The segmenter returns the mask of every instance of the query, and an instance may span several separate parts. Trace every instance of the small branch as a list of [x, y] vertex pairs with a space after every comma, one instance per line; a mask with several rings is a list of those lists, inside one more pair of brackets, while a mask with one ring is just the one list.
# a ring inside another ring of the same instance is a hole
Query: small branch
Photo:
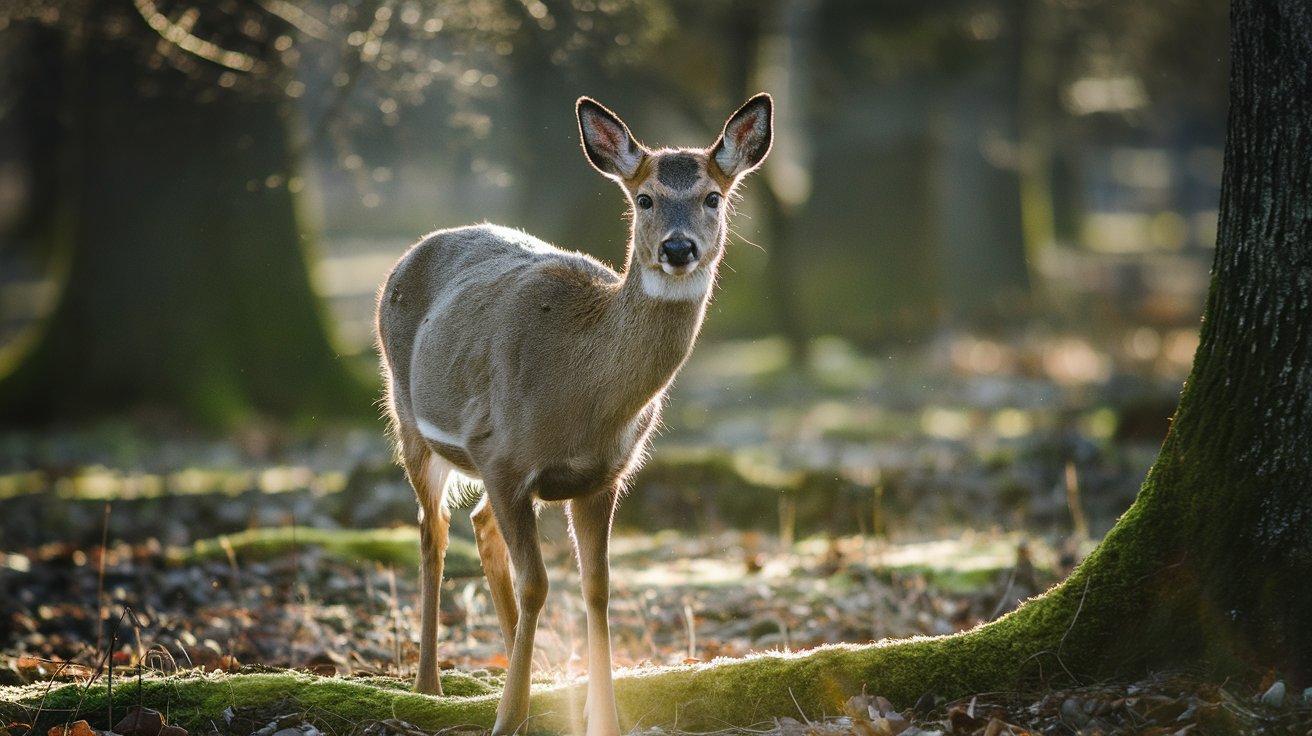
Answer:
[[199, 13], [199, 9], [190, 8], [177, 23], [169, 19], [152, 0], [133, 0], [133, 5], [142, 19], [167, 42], [185, 51], [205, 60], [236, 72], [253, 73], [262, 70], [263, 64], [250, 55], [227, 49], [211, 41], [205, 40], [191, 33], [190, 29]]
[[100, 652], [103, 642], [104, 628], [106, 624], [107, 614], [107, 608], [104, 602], [104, 592], [105, 570], [107, 555], [107, 543], [111, 506], [111, 502], [106, 502], [103, 515], [101, 546], [98, 574], [98, 591], [96, 601], [97, 638], [96, 651]]
[[791, 700], [807, 726], [811, 726], [814, 724], [805, 713], [798, 702], [793, 692], [791, 687], [789, 687], [788, 692]]

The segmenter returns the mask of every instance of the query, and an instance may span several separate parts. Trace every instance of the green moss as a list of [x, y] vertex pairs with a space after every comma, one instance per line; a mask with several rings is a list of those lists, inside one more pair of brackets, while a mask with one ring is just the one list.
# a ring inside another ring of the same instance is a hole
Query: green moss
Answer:
[[[392, 529], [352, 530], [284, 526], [253, 529], [196, 542], [190, 549], [179, 552], [178, 561], [226, 557], [225, 542], [241, 558], [269, 559], [285, 555], [298, 547], [312, 546], [321, 548], [329, 555], [348, 562], [373, 561], [411, 567], [418, 567], [419, 533], [417, 527], [400, 527]], [[443, 573], [449, 577], [474, 577], [482, 574], [475, 546], [466, 539], [451, 537]]]
[[[768, 654], [745, 659], [671, 668], [651, 668], [622, 672], [617, 679], [617, 698], [625, 728], [663, 724], [684, 729], [717, 728], [729, 724], [746, 726], [784, 715], [815, 717], [837, 713], [845, 699], [864, 687], [909, 704], [936, 680], [922, 673], [941, 671], [945, 650], [942, 640], [920, 640], [889, 645], [829, 647], [804, 654]], [[204, 728], [227, 707], [271, 707], [285, 702], [312, 715], [318, 713], [358, 723], [376, 719], [401, 718], [428, 730], [463, 724], [489, 726], [494, 719], [498, 696], [490, 679], [462, 673], [444, 673], [443, 684], [449, 696], [438, 698], [413, 694], [388, 681], [323, 678], [298, 672], [188, 676], [119, 680], [114, 687], [115, 717], [138, 702], [165, 712], [169, 721], [190, 729]], [[66, 684], [44, 693], [42, 687], [0, 688], [0, 717], [38, 724], [38, 729], [84, 716], [94, 724], [106, 722], [106, 691], [103, 682], [87, 687]], [[534, 731], [573, 731], [579, 728], [585, 689], [579, 685], [535, 686], [532, 707]], [[958, 695], [957, 690], [935, 690]]]
[[[438, 699], [370, 682], [339, 678], [326, 678], [295, 672], [191, 675], [121, 679], [114, 684], [114, 719], [121, 718], [129, 705], [142, 704], [164, 712], [169, 722], [191, 730], [204, 729], [228, 707], [269, 707], [286, 702], [309, 713], [320, 713], [356, 723], [375, 719], [400, 718], [429, 729], [456, 724], [490, 725], [495, 715], [496, 693], [487, 681], [461, 673], [444, 673], [443, 685], [452, 695]], [[0, 688], [0, 718], [34, 723], [39, 733], [51, 725], [83, 717], [99, 725], [107, 722], [107, 690], [103, 681], [90, 686], [62, 685], [45, 692], [43, 687]]]
[[922, 575], [928, 583], [936, 588], [955, 593], [972, 593], [986, 589], [996, 581], [1004, 577], [1011, 568], [1007, 567], [978, 568], [966, 569], [951, 567], [937, 568], [917, 565], [889, 569], [904, 575]]

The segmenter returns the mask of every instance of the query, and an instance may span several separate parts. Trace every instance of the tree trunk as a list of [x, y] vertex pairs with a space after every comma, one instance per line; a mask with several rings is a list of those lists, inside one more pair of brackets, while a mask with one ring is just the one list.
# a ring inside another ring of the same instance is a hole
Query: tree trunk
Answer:
[[1297, 0], [1236, 0], [1232, 9], [1232, 65], [1230, 110], [1216, 259], [1199, 349], [1171, 432], [1137, 502], [1143, 524], [1175, 542], [1173, 549], [1158, 542], [1159, 559], [1174, 567], [1159, 572], [1153, 620], [1164, 636], [1175, 622], [1193, 629], [1176, 635], [1181, 644], [1198, 638], [1199, 655], [1276, 666], [1306, 680], [1312, 671], [1312, 469], [1312, 189], [1312, 7]]
[[[254, 411], [286, 416], [322, 413], [365, 415], [371, 411], [368, 389], [333, 355], [304, 263], [305, 238], [294, 200], [285, 103], [273, 96], [200, 83], [173, 69], [148, 70], [138, 49], [154, 42], [128, 43], [93, 35], [83, 45], [73, 41], [65, 57], [66, 99], [63, 113], [65, 148], [70, 154], [59, 184], [55, 247], [68, 259], [61, 299], [31, 352], [0, 384], [0, 410], [8, 421], [76, 420], [146, 407], [212, 424], [228, 424]], [[144, 24], [132, 33], [154, 35]]]

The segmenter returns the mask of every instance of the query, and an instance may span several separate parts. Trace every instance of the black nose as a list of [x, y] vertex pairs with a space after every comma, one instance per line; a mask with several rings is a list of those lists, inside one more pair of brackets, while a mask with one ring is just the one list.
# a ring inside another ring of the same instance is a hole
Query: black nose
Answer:
[[696, 246], [689, 240], [683, 239], [670, 239], [662, 243], [661, 248], [663, 260], [673, 266], [678, 267], [686, 265], [696, 260], [698, 255]]

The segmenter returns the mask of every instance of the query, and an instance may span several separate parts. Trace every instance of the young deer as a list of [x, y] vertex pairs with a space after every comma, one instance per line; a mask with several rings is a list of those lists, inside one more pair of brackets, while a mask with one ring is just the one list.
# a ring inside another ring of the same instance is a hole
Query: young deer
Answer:
[[700, 328], [726, 242], [728, 203], [740, 179], [764, 160], [772, 141], [772, 100], [762, 93], [749, 100], [728, 120], [719, 139], [708, 149], [649, 149], [638, 143], [619, 117], [591, 99], [581, 98], [575, 106], [585, 154], [597, 171], [619, 183], [632, 205], [632, 225], [624, 272], [618, 274], [587, 255], [558, 249], [519, 231], [486, 224], [437, 232], [425, 237], [399, 260], [378, 294], [377, 326], [388, 408], [400, 460], [419, 499], [421, 535], [422, 632], [416, 691], [441, 694], [436, 646], [439, 594], [450, 520], [443, 491], [452, 470], [483, 480], [485, 491], [472, 513], [478, 550], [511, 662], [493, 733], [508, 734], [520, 729], [528, 715], [529, 681], [537, 619], [549, 586], [537, 536], [536, 501], [565, 501], [587, 609], [588, 649], [587, 733], [591, 736], [618, 733], [607, 612], [609, 589], [608, 546], [612, 515], [627, 477], [640, 465], [649, 436], [658, 422], [667, 387], [688, 356]]

